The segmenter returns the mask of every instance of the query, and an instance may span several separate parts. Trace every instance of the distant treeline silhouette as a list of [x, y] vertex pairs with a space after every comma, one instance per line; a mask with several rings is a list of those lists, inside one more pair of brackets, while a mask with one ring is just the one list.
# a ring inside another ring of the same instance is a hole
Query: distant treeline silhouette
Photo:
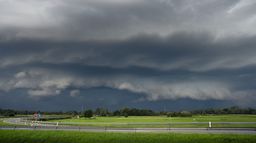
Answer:
[[46, 112], [34, 111], [20, 110], [4, 109], [0, 109], [0, 116], [10, 116], [8, 117], [19, 115], [29, 115], [40, 112], [41, 114], [50, 115], [58, 115], [83, 116], [87, 117], [98, 116], [126, 116], [124, 117], [133, 116], [158, 116], [179, 117], [191, 117], [189, 116], [200, 114], [200, 115], [207, 114], [256, 114], [256, 109], [250, 108], [241, 108], [237, 106], [231, 106], [233, 107], [225, 108], [213, 108], [196, 110], [188, 111], [180, 111], [176, 112], [168, 111], [155, 111], [148, 109], [128, 108], [123, 108], [118, 110], [112, 111], [111, 111], [106, 108], [98, 108], [94, 110], [89, 109], [82, 111], [69, 111], [65, 112], [61, 111], [57, 112]]

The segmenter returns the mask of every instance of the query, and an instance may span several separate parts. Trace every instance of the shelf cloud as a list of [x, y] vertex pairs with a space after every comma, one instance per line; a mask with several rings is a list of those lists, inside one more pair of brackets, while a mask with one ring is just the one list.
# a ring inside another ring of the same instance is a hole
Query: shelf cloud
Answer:
[[[135, 97], [128, 102], [139, 102], [147, 104], [155, 104], [165, 101], [190, 100], [208, 103], [212, 101], [227, 102], [231, 104], [241, 104], [245, 106], [254, 106], [255, 99], [256, 59], [256, 14], [256, 3], [252, 0], [149, 0], [89, 0], [85, 1], [79, 0], [43, 0], [26, 0], [22, 1], [16, 0], [7, 1], [0, 0], [0, 49], [0, 98], [4, 100], [15, 100], [20, 98], [21, 94], [27, 102], [37, 101], [42, 102], [46, 100], [65, 97], [74, 99], [74, 104], [83, 97], [95, 97], [95, 105], [90, 106], [95, 107], [101, 104], [101, 97], [92, 90], [96, 89], [99, 91], [108, 89], [106, 93], [111, 101], [113, 93], [124, 94], [119, 101], [109, 102], [109, 106], [113, 104], [123, 104], [127, 95]], [[12, 107], [11, 102], [0, 103], [5, 107]], [[48, 105], [58, 102], [54, 100], [49, 101]], [[69, 102], [63, 99], [62, 104]]]

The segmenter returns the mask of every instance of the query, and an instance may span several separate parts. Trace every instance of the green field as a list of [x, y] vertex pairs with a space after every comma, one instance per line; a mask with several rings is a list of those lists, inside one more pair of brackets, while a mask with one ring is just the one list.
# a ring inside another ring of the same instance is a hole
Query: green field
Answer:
[[147, 122], [149, 123], [156, 122], [160, 123], [177, 122], [206, 122], [210, 121], [215, 122], [256, 122], [256, 115], [194, 115], [196, 116], [188, 117], [176, 117], [156, 116], [132, 116], [125, 118], [127, 117], [98, 117], [90, 119], [91, 118], [70, 119], [56, 120], [54, 121], [69, 122], [102, 122], [106, 123], [107, 122], [126, 123], [135, 123], [133, 122], [143, 123]]
[[218, 134], [188, 134], [166, 133], [160, 133], [162, 134], [156, 133], [97, 133], [79, 132], [57, 131], [0, 131], [0, 142], [3, 143], [62, 143], [253, 143], [256, 139], [256, 135], [246, 135]]
[[[100, 127], [113, 128], [182, 128], [186, 127], [197, 128], [199, 127], [204, 128], [208, 128], [208, 122], [211, 121], [212, 123], [212, 127], [215, 128], [221, 127], [223, 128], [227, 127], [232, 128], [238, 127], [247, 128], [256, 128], [256, 115], [244, 115], [238, 114], [240, 115], [195, 115], [191, 117], [177, 117], [155, 116], [139, 116], [119, 117], [102, 117], [86, 118], [82, 118], [76, 119], [78, 118], [63, 119], [53, 120], [53, 117], [57, 116], [44, 116], [52, 120], [46, 122], [52, 122], [55, 126], [58, 121], [59, 125], [82, 126]], [[14, 125], [3, 122], [4, 118], [0, 118], [0, 126], [18, 126], [20, 125]], [[245, 124], [241, 123], [237, 124], [217, 123], [218, 122], [255, 122], [252, 124]], [[25, 126], [23, 123], [21, 126]]]
[[7, 118], [0, 118], [0, 127], [13, 127], [17, 126], [22, 127], [27, 126], [23, 124], [12, 124], [4, 122], [4, 120]]
[[[210, 121], [213, 122], [213, 127], [248, 127], [255, 128], [256, 124], [214, 124], [214, 122], [256, 122], [256, 115], [203, 115], [205, 116], [199, 115], [194, 115], [196, 116], [188, 117], [177, 117], [155, 116], [131, 116], [127, 118], [123, 117], [104, 117], [88, 118], [72, 119], [54, 120], [51, 122], [58, 122], [61, 124], [69, 124], [83, 126], [81, 125], [88, 126], [95, 126], [116, 127], [128, 127], [133, 128], [138, 127], [136, 128], [143, 127], [196, 127], [208, 127], [208, 123]], [[201, 123], [203, 122], [207, 122], [207, 123], [201, 124], [193, 124], [189, 123], [187, 124], [184, 122], [197, 122]]]
[[3, 122], [4, 118], [0, 118], [0, 126], [3, 126], [1, 127], [6, 126], [12, 126], [14, 125]]

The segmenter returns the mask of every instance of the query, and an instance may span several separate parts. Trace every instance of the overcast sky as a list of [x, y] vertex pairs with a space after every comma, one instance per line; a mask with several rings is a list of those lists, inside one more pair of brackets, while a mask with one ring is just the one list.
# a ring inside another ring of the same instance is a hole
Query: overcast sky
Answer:
[[188, 110], [196, 108], [225, 107], [236, 105], [244, 107], [255, 107], [256, 97], [256, 0], [250, 0], [71, 0], [0, 0], [0, 108], [7, 108], [37, 110], [79, 110], [83, 107], [88, 108], [104, 107], [112, 109], [127, 107], [148, 108], [158, 110]]

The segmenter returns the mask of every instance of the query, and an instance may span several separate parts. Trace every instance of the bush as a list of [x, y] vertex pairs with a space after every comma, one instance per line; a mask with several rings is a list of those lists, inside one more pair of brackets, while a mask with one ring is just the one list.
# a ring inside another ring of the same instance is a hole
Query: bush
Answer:
[[169, 112], [167, 112], [166, 115], [167, 117], [171, 117], [171, 113]]
[[182, 111], [180, 114], [181, 117], [192, 117], [192, 116], [191, 112], [187, 111]]
[[88, 110], [84, 111], [84, 117], [89, 118], [91, 118], [93, 115], [93, 111], [91, 110]]
[[124, 117], [127, 118], [128, 116], [128, 114], [126, 113], [124, 113]]

